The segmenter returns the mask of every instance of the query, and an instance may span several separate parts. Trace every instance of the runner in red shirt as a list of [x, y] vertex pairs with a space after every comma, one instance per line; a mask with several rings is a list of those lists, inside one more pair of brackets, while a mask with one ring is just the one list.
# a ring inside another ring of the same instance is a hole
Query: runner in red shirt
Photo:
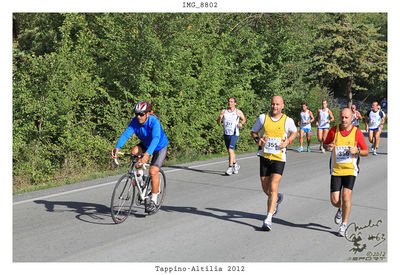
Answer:
[[363, 134], [360, 129], [351, 124], [352, 118], [352, 112], [349, 108], [345, 108], [341, 111], [340, 118], [341, 124], [330, 129], [324, 143], [324, 148], [328, 151], [332, 152], [330, 161], [331, 183], [330, 188], [332, 205], [338, 209], [334, 219], [335, 223], [340, 225], [338, 235], [340, 236], [344, 236], [346, 231], [348, 216], [349, 217], [351, 206], [351, 200], [352, 190], [359, 171], [358, 163], [359, 165], [360, 156], [368, 156], [368, 149]]

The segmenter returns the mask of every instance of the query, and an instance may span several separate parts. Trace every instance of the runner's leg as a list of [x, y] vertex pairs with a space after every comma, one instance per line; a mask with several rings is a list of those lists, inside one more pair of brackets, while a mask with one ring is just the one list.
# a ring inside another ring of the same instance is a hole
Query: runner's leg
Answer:
[[300, 147], [303, 147], [303, 140], [304, 130], [300, 130], [299, 141], [300, 139]]
[[269, 194], [268, 197], [268, 213], [274, 213], [278, 197], [278, 188], [282, 175], [274, 173], [272, 173], [269, 178], [268, 187]]
[[343, 208], [342, 209], [342, 222], [346, 224], [350, 213], [351, 205], [351, 200], [352, 190], [344, 187], [342, 193]]
[[309, 147], [310, 146], [311, 134], [309, 131], [307, 134], [307, 146]]
[[378, 130], [372, 132], [374, 132], [375, 144], [375, 148], [376, 150], [379, 146], [380, 140], [381, 131], [380, 129]]

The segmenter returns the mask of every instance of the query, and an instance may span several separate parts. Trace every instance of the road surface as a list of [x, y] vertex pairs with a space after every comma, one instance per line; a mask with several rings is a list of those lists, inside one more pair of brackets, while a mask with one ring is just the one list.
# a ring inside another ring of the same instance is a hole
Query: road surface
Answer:
[[146, 216], [141, 212], [134, 213], [122, 224], [113, 224], [109, 207], [111, 193], [117, 177], [108, 178], [14, 196], [13, 201], [13, 262], [258, 262], [310, 262], [387, 261], [387, 139], [384, 134], [379, 151], [379, 155], [362, 158], [360, 165], [361, 169], [353, 191], [348, 239], [336, 236], [338, 227], [333, 220], [336, 211], [331, 205], [329, 199], [330, 176], [328, 166], [330, 153], [321, 154], [314, 145], [312, 152], [299, 153], [294, 150], [288, 150], [287, 162], [279, 190], [284, 196], [278, 215], [274, 217], [272, 232], [259, 231], [266, 213], [266, 197], [260, 187], [258, 159], [254, 154], [238, 155], [238, 161], [241, 166], [239, 174], [230, 176], [223, 175], [227, 165], [227, 157], [179, 165], [165, 168], [167, 180], [167, 194], [164, 206], [156, 215]]

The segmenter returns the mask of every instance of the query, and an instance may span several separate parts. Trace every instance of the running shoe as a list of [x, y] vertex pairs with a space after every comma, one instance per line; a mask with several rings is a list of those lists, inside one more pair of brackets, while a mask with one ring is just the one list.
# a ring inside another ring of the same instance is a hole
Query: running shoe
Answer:
[[229, 166], [225, 173], [225, 174], [230, 176], [231, 174], [232, 176], [233, 171], [233, 167], [231, 166]]
[[267, 221], [265, 219], [261, 228], [262, 231], [270, 231], [272, 227], [272, 222], [269, 222]]
[[311, 150], [309, 146], [307, 148], [307, 152], [311, 152]]
[[149, 198], [146, 198], [145, 203], [145, 213], [148, 213], [150, 215], [155, 213], [157, 209], [157, 206], [154, 201]]
[[278, 193], [278, 197], [275, 209], [273, 215], [274, 216], [278, 213], [279, 205], [283, 200], [283, 195], [280, 193]]
[[237, 162], [233, 164], [233, 174], [238, 174], [239, 168], [240, 170], [240, 166]]
[[375, 149], [372, 151], [373, 156], [374, 155], [377, 155], [377, 153]]
[[335, 215], [334, 220], [336, 224], [340, 224], [342, 217], [342, 213], [341, 209], [338, 209], [337, 213]]
[[346, 229], [346, 225], [345, 225], [342, 223], [339, 228], [338, 235], [339, 236], [344, 237], [345, 235]]
[[300, 147], [296, 150], [299, 152], [303, 152], [304, 150], [304, 148], [302, 147]]
[[324, 148], [322, 148], [321, 152], [324, 153], [326, 152]]

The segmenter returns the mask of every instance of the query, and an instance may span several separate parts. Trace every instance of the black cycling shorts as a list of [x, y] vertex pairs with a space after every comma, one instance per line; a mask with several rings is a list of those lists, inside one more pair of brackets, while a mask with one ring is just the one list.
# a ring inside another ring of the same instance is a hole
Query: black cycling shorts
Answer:
[[[167, 146], [166, 146], [158, 151], [154, 151], [153, 154], [153, 156], [151, 160], [150, 166], [155, 166], [159, 168], [161, 168], [163, 164], [167, 154]], [[137, 146], [141, 147], [143, 153], [146, 152], [147, 149], [143, 143], [142, 142], [137, 145]]]
[[353, 190], [354, 184], [355, 184], [356, 176], [336, 176], [332, 175], [331, 178], [331, 184], [330, 188], [331, 192], [334, 192], [341, 191], [342, 187], [345, 188], [352, 190]]
[[284, 170], [285, 162], [275, 160], [271, 160], [260, 156], [260, 177], [264, 177], [269, 176], [274, 173], [282, 175]]

